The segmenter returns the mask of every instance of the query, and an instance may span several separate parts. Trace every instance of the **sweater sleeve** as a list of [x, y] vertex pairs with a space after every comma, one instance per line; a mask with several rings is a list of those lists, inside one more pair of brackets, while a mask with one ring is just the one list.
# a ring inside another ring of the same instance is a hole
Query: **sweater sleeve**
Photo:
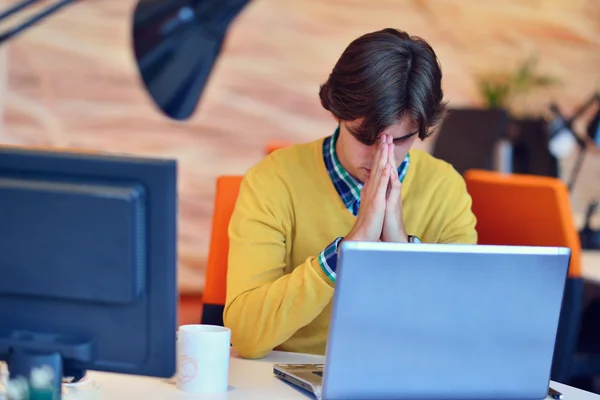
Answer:
[[324, 264], [326, 250], [331, 249], [332, 245], [327, 246], [321, 253], [308, 258], [301, 264], [292, 269], [286, 267], [286, 247], [291, 245], [286, 242], [292, 229], [293, 211], [288, 189], [283, 179], [274, 172], [275, 168], [251, 169], [244, 178], [229, 227], [229, 246], [226, 302], [224, 313], [224, 325], [232, 330], [231, 342], [241, 356], [247, 358], [261, 358], [288, 339], [297, 331], [314, 320], [332, 299], [335, 276], [326, 271], [327, 266], [335, 272], [335, 260]]
[[453, 168], [448, 166], [449, 170], [444, 184], [445, 188], [441, 192], [447, 194], [443, 200], [439, 214], [444, 216], [441, 225], [441, 232], [440, 243], [477, 244], [478, 237], [476, 229], [476, 218], [471, 208], [472, 204], [472, 200], [467, 190], [464, 178]]

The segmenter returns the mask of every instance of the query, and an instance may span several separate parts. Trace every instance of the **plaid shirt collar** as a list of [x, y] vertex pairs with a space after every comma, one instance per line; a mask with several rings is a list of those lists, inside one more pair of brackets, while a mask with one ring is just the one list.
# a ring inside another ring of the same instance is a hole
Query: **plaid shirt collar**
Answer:
[[[339, 133], [339, 125], [333, 135], [326, 138], [323, 143], [323, 156], [326, 167], [333, 184], [345, 205], [356, 217], [360, 206], [360, 195], [363, 185], [346, 171], [339, 161], [335, 150], [335, 146]], [[401, 182], [403, 182], [407, 172], [410, 161], [410, 156], [408, 152], [405, 158], [398, 168], [398, 175]]]

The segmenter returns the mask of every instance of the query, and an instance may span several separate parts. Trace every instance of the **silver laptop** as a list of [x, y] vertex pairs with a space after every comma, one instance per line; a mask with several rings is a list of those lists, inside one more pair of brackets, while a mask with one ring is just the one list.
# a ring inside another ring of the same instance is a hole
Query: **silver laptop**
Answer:
[[437, 399], [504, 399], [537, 400], [546, 398], [562, 300], [570, 258], [569, 248], [355, 242], [345, 242], [341, 245], [325, 365], [274, 365], [274, 375], [314, 393], [317, 399]]

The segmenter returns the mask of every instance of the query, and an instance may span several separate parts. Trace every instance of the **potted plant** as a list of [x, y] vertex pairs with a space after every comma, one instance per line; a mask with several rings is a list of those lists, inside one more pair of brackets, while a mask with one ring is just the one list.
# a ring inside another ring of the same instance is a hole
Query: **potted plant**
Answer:
[[538, 60], [537, 56], [530, 56], [513, 72], [502, 72], [486, 74], [478, 77], [477, 82], [477, 86], [484, 103], [487, 108], [503, 108], [509, 111], [513, 115], [520, 115], [527, 114], [527, 110], [519, 110], [515, 109], [513, 101], [537, 89], [546, 88], [557, 85], [560, 81], [552, 76], [535, 73], [538, 65]]
[[537, 56], [530, 56], [517, 67], [516, 71], [490, 73], [477, 77], [477, 84], [478, 90], [486, 108], [503, 108], [510, 114], [511, 121], [507, 135], [513, 146], [513, 172], [557, 176], [558, 172], [557, 160], [550, 154], [547, 148], [547, 121], [540, 115], [533, 114], [524, 107], [519, 106], [519, 101], [532, 92], [559, 84], [559, 80], [552, 76], [537, 73], [538, 61]]

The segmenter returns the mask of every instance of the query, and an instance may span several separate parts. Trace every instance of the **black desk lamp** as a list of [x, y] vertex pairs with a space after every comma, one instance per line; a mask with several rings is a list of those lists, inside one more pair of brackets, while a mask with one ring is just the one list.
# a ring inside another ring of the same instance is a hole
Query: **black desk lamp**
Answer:
[[[218, 57], [229, 25], [250, 0], [139, 0], [133, 15], [133, 49], [137, 62], [138, 70], [148, 92], [155, 103], [169, 118], [180, 120], [187, 119], [195, 110], [215, 62]], [[12, 38], [67, 6], [83, 0], [58, 0], [18, 25], [0, 33], [0, 44]], [[45, 3], [45, 0], [24, 0], [0, 13], [0, 22], [20, 12], [37, 3]]]
[[[550, 124], [550, 137], [549, 144], [550, 150], [555, 157], [561, 158], [570, 154], [575, 146], [578, 148], [578, 155], [575, 164], [568, 182], [568, 189], [572, 191], [577, 178], [580, 172], [586, 153], [590, 146], [595, 146], [600, 147], [600, 93], [596, 93], [576, 110], [572, 116], [567, 119], [561, 112], [559, 108], [555, 103], [551, 105], [550, 110], [553, 114], [554, 118]], [[580, 236], [582, 248], [600, 250], [600, 230], [594, 230], [591, 226], [591, 220], [598, 207], [598, 200], [592, 200], [588, 206], [585, 218], [584, 226], [580, 232]], [[573, 122], [594, 104], [599, 105], [598, 110], [592, 120], [588, 123], [586, 139], [582, 138], [573, 131]]]

